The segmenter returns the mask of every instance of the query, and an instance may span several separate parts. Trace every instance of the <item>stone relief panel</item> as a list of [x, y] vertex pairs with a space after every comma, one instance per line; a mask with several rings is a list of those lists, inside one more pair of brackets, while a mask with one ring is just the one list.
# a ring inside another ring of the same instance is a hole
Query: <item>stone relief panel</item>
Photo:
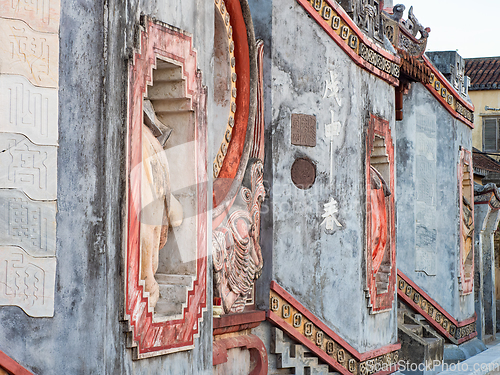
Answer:
[[[224, 64], [233, 65], [238, 76], [235, 109], [232, 136], [229, 140], [226, 160], [232, 161], [222, 163], [213, 185], [214, 195], [214, 209], [212, 215], [212, 240], [214, 275], [214, 315], [243, 312], [247, 308], [253, 308], [254, 300], [254, 282], [260, 276], [263, 266], [263, 259], [260, 246], [260, 209], [265, 196], [263, 181], [264, 137], [263, 64], [264, 43], [254, 39], [253, 27], [247, 0], [215, 0], [216, 9], [215, 16], [220, 21], [230, 19], [233, 26], [231, 39], [224, 37], [226, 43], [216, 43], [216, 54], [223, 55], [222, 51], [235, 51], [235, 60], [227, 60]], [[312, 143], [311, 137], [307, 138], [308, 145]], [[302, 129], [303, 123], [296, 126]]]
[[257, 159], [250, 162], [244, 182], [228, 214], [220, 225], [213, 231], [212, 236], [214, 271], [214, 296], [221, 299], [224, 313], [242, 312], [248, 300], [252, 298], [254, 281], [262, 274], [263, 260], [260, 244], [260, 209], [265, 196], [265, 192], [263, 184], [263, 162]]
[[474, 271], [474, 201], [472, 156], [471, 152], [462, 148], [460, 151], [460, 162], [458, 168], [460, 220], [460, 278], [459, 278], [461, 294], [468, 294], [473, 291]]
[[35, 30], [56, 33], [59, 31], [60, 0], [0, 0], [0, 14], [5, 18], [15, 19], [24, 21]]
[[383, 5], [383, 1], [375, 0], [340, 0], [338, 2], [344, 9], [354, 22], [369, 36], [381, 42], [383, 38], [381, 15], [381, 5]]
[[0, 132], [9, 133], [20, 133], [28, 137], [30, 141], [36, 144], [51, 145], [57, 145], [58, 141], [58, 93], [57, 89], [37, 87], [30, 83], [27, 78], [19, 75], [10, 75], [4, 74], [0, 76], [0, 113], [5, 114], [0, 119]]
[[12, 189], [0, 189], [0, 243], [3, 245], [18, 246], [26, 250], [30, 255], [38, 257], [51, 256], [55, 256], [56, 252], [56, 202], [52, 201], [33, 201], [20, 191]]
[[33, 317], [52, 317], [54, 312], [54, 289], [55, 283], [56, 261], [56, 257], [45, 257], [39, 258], [31, 256], [21, 248], [16, 246], [0, 246], [0, 305], [12, 305], [21, 307], [27, 314]]
[[0, 133], [0, 150], [6, 150], [0, 154], [0, 165], [4, 165], [6, 178], [0, 179], [0, 188], [9, 188], [21, 190], [32, 199], [37, 200], [55, 200], [57, 196], [57, 179], [54, 178], [54, 171], [57, 171], [57, 147], [53, 146], [43, 146], [35, 145], [22, 135], [11, 133]]
[[437, 161], [436, 121], [435, 117], [422, 112], [418, 112], [417, 117], [416, 132], [415, 175], [416, 195], [415, 212], [416, 216], [415, 231], [415, 271], [425, 272], [429, 276], [435, 276], [437, 272], [437, 241], [437, 192], [436, 159]]
[[19, 20], [0, 18], [0, 54], [2, 57], [2, 62], [0, 65], [0, 73], [5, 74], [19, 74], [25, 76], [33, 85], [47, 87], [58, 88], [59, 50], [59, 38], [57, 34], [35, 31], [24, 22]]
[[11, 305], [19, 307], [32, 317], [52, 317], [54, 313], [54, 303], [56, 262], [57, 162], [58, 138], [58, 109], [59, 31], [60, 0], [0, 0], [0, 114], [0, 169], [0, 229], [0, 305]]
[[130, 155], [127, 168], [128, 188], [127, 249], [126, 253], [127, 271], [125, 277], [126, 289], [124, 319], [128, 321], [127, 346], [133, 349], [134, 360], [192, 349], [206, 303], [207, 273], [207, 185], [206, 90], [203, 86], [201, 72], [197, 70], [196, 53], [193, 49], [191, 36], [178, 29], [142, 16], [141, 23], [140, 43], [130, 64], [129, 81], [128, 151]]
[[394, 178], [394, 146], [388, 121], [371, 114], [366, 140], [366, 244], [368, 303], [372, 313], [384, 311], [392, 308], [394, 296], [396, 274], [395, 259], [395, 233]]

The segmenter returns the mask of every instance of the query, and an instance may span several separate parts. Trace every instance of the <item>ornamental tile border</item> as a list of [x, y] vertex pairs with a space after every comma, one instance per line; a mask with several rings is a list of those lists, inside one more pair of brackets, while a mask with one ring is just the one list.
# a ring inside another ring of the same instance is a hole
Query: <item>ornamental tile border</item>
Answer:
[[460, 344], [469, 340], [477, 336], [476, 327], [476, 314], [472, 317], [461, 322], [459, 322], [455, 319], [405, 275], [398, 269], [398, 297], [408, 304], [414, 310], [420, 314], [442, 335], [448, 340], [454, 344]]
[[[276, 282], [272, 280], [270, 296], [270, 309], [267, 313], [267, 320], [278, 326], [291, 337], [310, 349], [313, 353], [337, 371], [345, 375], [356, 375], [387, 374], [397, 371], [398, 366], [400, 343], [388, 345], [382, 348], [361, 354], [329, 328], [281, 287]], [[375, 369], [387, 369], [378, 372]]]

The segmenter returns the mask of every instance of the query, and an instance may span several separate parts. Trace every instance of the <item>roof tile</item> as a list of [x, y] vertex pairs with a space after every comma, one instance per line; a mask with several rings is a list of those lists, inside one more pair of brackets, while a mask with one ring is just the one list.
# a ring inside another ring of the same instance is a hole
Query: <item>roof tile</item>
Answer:
[[470, 77], [471, 80], [469, 90], [490, 89], [496, 89], [500, 84], [500, 57], [487, 57], [485, 58], [477, 58], [465, 59], [465, 74]]

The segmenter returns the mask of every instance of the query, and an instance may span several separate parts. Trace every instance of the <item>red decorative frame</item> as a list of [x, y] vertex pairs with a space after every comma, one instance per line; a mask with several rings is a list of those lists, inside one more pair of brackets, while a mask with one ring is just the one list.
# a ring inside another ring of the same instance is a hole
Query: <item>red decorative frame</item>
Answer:
[[460, 225], [459, 229], [460, 237], [460, 259], [459, 266], [461, 289], [461, 295], [470, 294], [473, 290], [474, 274], [474, 232], [472, 232], [472, 246], [471, 253], [472, 257], [471, 272], [470, 271], [471, 276], [467, 279], [465, 273], [465, 268], [464, 261], [465, 253], [463, 238], [463, 198], [462, 200], [463, 192], [463, 183], [464, 177], [463, 168], [464, 164], [469, 166], [469, 176], [470, 192], [469, 196], [472, 198], [470, 204], [472, 208], [472, 227], [474, 227], [474, 190], [472, 156], [471, 152], [462, 148], [460, 151], [460, 156], [458, 168], [459, 207], [460, 211]]
[[[131, 332], [130, 346], [134, 347], [134, 360], [193, 348], [203, 311], [206, 307], [207, 281], [207, 204], [206, 108], [206, 95], [201, 83], [201, 73], [197, 72], [196, 54], [192, 47], [192, 37], [174, 28], [145, 19], [145, 30], [140, 33], [141, 51], [134, 54], [133, 63], [130, 67], [129, 76], [128, 161], [127, 166], [128, 188], [128, 221], [127, 234], [125, 296], [125, 317], [128, 321]], [[140, 207], [141, 187], [140, 173], [131, 173], [142, 161], [142, 105], [147, 83], [152, 81], [152, 72], [158, 56], [182, 64], [187, 86], [187, 94], [192, 97], [195, 113], [195, 137], [196, 151], [195, 160], [197, 171], [197, 277], [193, 285], [193, 289], [188, 292], [187, 305], [183, 310], [183, 319], [158, 322], [153, 321], [153, 313], [148, 306], [148, 300], [140, 283], [140, 220], [136, 207]]]
[[4, 369], [6, 371], [10, 374], [15, 375], [33, 375], [33, 373], [29, 371], [19, 364], [14, 360], [5, 354], [4, 352], [0, 351], [0, 369]]
[[224, 2], [227, 12], [230, 16], [232, 28], [232, 38], [234, 43], [235, 68], [237, 80], [236, 110], [234, 114], [234, 124], [230, 143], [217, 179], [215, 179], [213, 186], [213, 195], [214, 217], [218, 216], [231, 205], [234, 197], [239, 189], [247, 166], [253, 134], [253, 127], [255, 115], [256, 85], [256, 79], [257, 69], [255, 57], [255, 40], [249, 8], [246, 0], [219, 0]]
[[[394, 298], [394, 291], [396, 279], [396, 250], [395, 212], [394, 155], [394, 149], [389, 122], [370, 113], [370, 120], [366, 138], [366, 167], [365, 171], [366, 185], [366, 259], [367, 285], [370, 299], [369, 304], [373, 313], [392, 309], [392, 305]], [[385, 248], [385, 252], [389, 252], [391, 268], [390, 273], [388, 291], [382, 294], [377, 294], [376, 285], [376, 275], [372, 269], [372, 250], [370, 246], [372, 242], [372, 234], [371, 230], [372, 220], [370, 198], [371, 190], [371, 182], [370, 161], [374, 140], [376, 135], [384, 138], [389, 162], [389, 172], [390, 176], [389, 187], [392, 194], [384, 200], [389, 201], [389, 206], [387, 210], [387, 243]]]
[[[374, 361], [378, 358], [396, 353], [401, 347], [400, 343], [393, 344], [361, 354], [308, 310], [276, 282], [272, 281], [270, 287], [271, 291], [275, 293], [295, 309], [328, 336], [341, 346], [344, 351], [349, 353], [353, 357], [360, 363], [367, 363], [367, 361]], [[271, 308], [267, 313], [267, 320], [276, 325], [286, 332], [288, 336], [292, 338], [308, 348], [318, 357], [343, 375], [353, 375], [343, 366], [333, 357], [329, 355], [319, 347], [311, 340], [305, 337], [301, 332], [286, 321]], [[379, 375], [389, 374], [398, 370], [398, 359], [396, 357], [390, 371], [380, 371], [375, 374]]]
[[227, 362], [228, 358], [227, 350], [235, 348], [247, 348], [250, 352], [250, 359], [251, 363], [255, 363], [255, 366], [249, 375], [266, 375], [268, 372], [268, 355], [264, 344], [258, 336], [252, 334], [248, 335], [244, 335], [236, 337], [230, 337], [214, 341], [213, 348], [213, 365], [215, 366]]
[[[459, 322], [455, 319], [443, 308], [404, 274], [399, 269], [397, 273], [403, 284], [403, 288], [397, 287], [398, 297], [411, 307], [415, 311], [422, 316], [444, 337], [455, 344], [460, 344], [478, 336], [474, 326], [477, 318], [476, 313], [474, 313], [474, 316], [463, 321]], [[423, 300], [435, 310], [430, 315], [428, 307], [425, 311], [422, 307], [422, 302]], [[468, 326], [474, 327], [473, 331], [460, 334], [459, 330], [468, 328]], [[444, 318], [439, 319], [439, 321], [436, 320], [434, 312], [439, 312]], [[442, 327], [446, 318], [449, 322], [446, 327]], [[418, 304], [415, 300], [415, 294], [419, 293]], [[450, 334], [450, 324], [455, 327]], [[410, 293], [408, 293], [407, 285], [411, 287]]]

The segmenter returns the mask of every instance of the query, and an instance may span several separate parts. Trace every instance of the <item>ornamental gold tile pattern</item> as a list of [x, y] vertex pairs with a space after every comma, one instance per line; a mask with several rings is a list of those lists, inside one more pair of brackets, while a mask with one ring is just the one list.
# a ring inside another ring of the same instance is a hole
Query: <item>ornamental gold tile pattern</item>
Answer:
[[0, 305], [18, 306], [31, 317], [52, 317], [54, 312], [56, 257], [57, 167], [58, 135], [59, 26], [60, 0], [0, 0], [0, 111], [3, 115], [0, 119], [0, 148], [5, 151], [0, 154], [0, 174], [5, 177], [0, 180], [0, 262], [3, 266], [0, 270]]
[[419, 308], [429, 316], [434, 326], [438, 325], [444, 330], [448, 337], [447, 338], [454, 343], [458, 343], [458, 341], [467, 337], [476, 332], [476, 323], [475, 321], [469, 324], [460, 327], [454, 322], [449, 319], [429, 300], [423, 295], [416, 290], [405, 280], [398, 274], [398, 295], [404, 294], [410, 301], [410, 306]]
[[313, 8], [305, 7], [310, 12], [315, 12], [320, 16], [322, 21], [328, 26], [326, 27], [340, 36], [341, 40], [361, 58], [372, 66], [389, 75], [397, 79], [400, 75], [400, 65], [386, 58], [369, 46], [361, 41], [358, 36], [350, 26], [336, 11], [326, 0], [306, 0], [298, 2], [306, 2]]
[[430, 81], [428, 84], [428, 86], [435, 90], [443, 99], [449, 107], [450, 107], [457, 113], [472, 123], [474, 122], [474, 117], [473, 112], [464, 106], [457, 98], [458, 94], [447, 89], [443, 79], [437, 76], [433, 73], [430, 73]]
[[390, 352], [367, 360], [361, 361], [346, 348], [336, 339], [330, 336], [313, 322], [301, 313], [291, 304], [271, 289], [270, 296], [270, 310], [283, 320], [298, 334], [315, 345], [320, 350], [330, 357], [333, 361], [337, 362], [337, 366], [336, 370], [347, 372], [354, 375], [370, 375], [375, 373], [382, 369], [387, 369], [397, 365], [399, 358], [398, 351]]
[[230, 15], [226, 8], [224, 0], [214, 0], [216, 8], [216, 11], [218, 11], [219, 15], [223, 19], [226, 30], [228, 51], [229, 53], [230, 75], [231, 73], [230, 82], [230, 110], [226, 129], [220, 146], [213, 162], [213, 177], [217, 178], [221, 169], [231, 141], [233, 128], [235, 123], [237, 88], [236, 60], [234, 52], [235, 50], [235, 44], [233, 38], [233, 30], [231, 23]]

